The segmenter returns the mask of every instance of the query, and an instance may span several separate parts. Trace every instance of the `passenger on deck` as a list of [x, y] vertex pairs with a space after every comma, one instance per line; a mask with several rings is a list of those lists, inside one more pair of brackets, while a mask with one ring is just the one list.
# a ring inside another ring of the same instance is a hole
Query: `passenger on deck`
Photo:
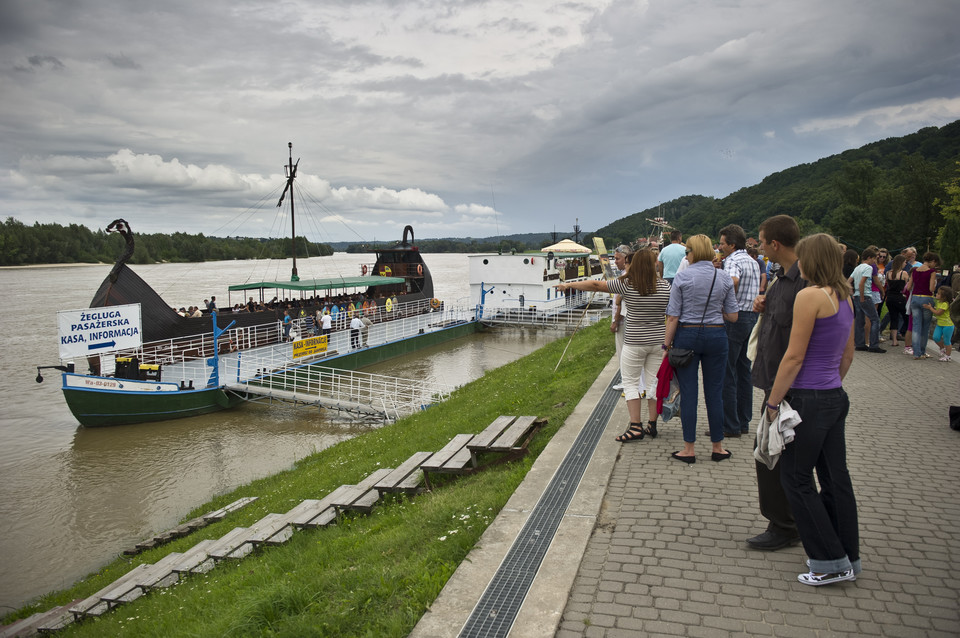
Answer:
[[350, 333], [351, 349], [360, 349], [360, 332], [363, 327], [363, 323], [357, 316], [353, 316], [350, 323]]
[[329, 335], [332, 331], [332, 318], [329, 310], [325, 309], [321, 319], [322, 333], [324, 336]]

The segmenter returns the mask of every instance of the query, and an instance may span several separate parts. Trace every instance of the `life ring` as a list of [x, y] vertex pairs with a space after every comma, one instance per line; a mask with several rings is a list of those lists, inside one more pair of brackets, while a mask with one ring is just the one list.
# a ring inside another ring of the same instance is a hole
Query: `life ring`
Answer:
[[368, 268], [366, 264], [363, 264], [361, 267], [361, 271], [363, 276], [367, 275], [368, 269]]
[[441, 306], [441, 301], [437, 298], [432, 298], [430, 304], [433, 309], [437, 309]]
[[417, 271], [418, 275], [422, 276], [423, 274], [423, 266], [422, 264], [418, 264], [417, 267]]

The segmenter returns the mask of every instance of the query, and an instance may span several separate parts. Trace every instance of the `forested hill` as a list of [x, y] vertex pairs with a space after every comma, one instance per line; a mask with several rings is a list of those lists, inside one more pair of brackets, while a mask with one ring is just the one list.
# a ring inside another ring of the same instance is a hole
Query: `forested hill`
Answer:
[[718, 229], [732, 222], [743, 226], [749, 235], [756, 235], [759, 224], [773, 214], [788, 214], [797, 218], [803, 233], [828, 232], [857, 249], [873, 243], [893, 249], [909, 245], [940, 250], [947, 264], [960, 260], [960, 219], [952, 220], [949, 211], [945, 218], [942, 208], [952, 200], [947, 187], [958, 182], [960, 154], [960, 124], [959, 120], [940, 128], [930, 127], [900, 138], [889, 138], [808, 164], [801, 165], [770, 175], [759, 184], [741, 189], [722, 199], [695, 195], [685, 196], [624, 218], [597, 230], [594, 235], [604, 237], [608, 246], [634, 241], [651, 233], [651, 224], [646, 220], [657, 215], [659, 210], [671, 225], [687, 235], [704, 233], [716, 239]]

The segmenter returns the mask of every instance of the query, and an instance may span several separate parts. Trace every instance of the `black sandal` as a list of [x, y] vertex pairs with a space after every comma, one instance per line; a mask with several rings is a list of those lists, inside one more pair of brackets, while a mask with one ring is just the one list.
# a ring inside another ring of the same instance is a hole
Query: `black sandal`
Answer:
[[641, 440], [645, 437], [645, 432], [641, 423], [635, 423], [631, 422], [629, 428], [622, 434], [614, 439], [619, 442], [627, 442]]
[[648, 427], [645, 427], [644, 430], [645, 434], [651, 436], [651, 438], [656, 438], [658, 434], [657, 427], [657, 421], [648, 421]]

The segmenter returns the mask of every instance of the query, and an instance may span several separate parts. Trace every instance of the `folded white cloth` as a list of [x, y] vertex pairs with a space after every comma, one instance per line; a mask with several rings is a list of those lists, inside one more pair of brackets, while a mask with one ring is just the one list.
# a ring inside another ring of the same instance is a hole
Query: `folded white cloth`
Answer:
[[772, 423], [768, 420], [766, 408], [762, 409], [762, 416], [758, 431], [757, 447], [754, 451], [755, 460], [765, 464], [770, 470], [774, 468], [786, 444], [792, 442], [795, 437], [794, 428], [803, 421], [798, 414], [785, 400], [780, 403], [780, 410]]

